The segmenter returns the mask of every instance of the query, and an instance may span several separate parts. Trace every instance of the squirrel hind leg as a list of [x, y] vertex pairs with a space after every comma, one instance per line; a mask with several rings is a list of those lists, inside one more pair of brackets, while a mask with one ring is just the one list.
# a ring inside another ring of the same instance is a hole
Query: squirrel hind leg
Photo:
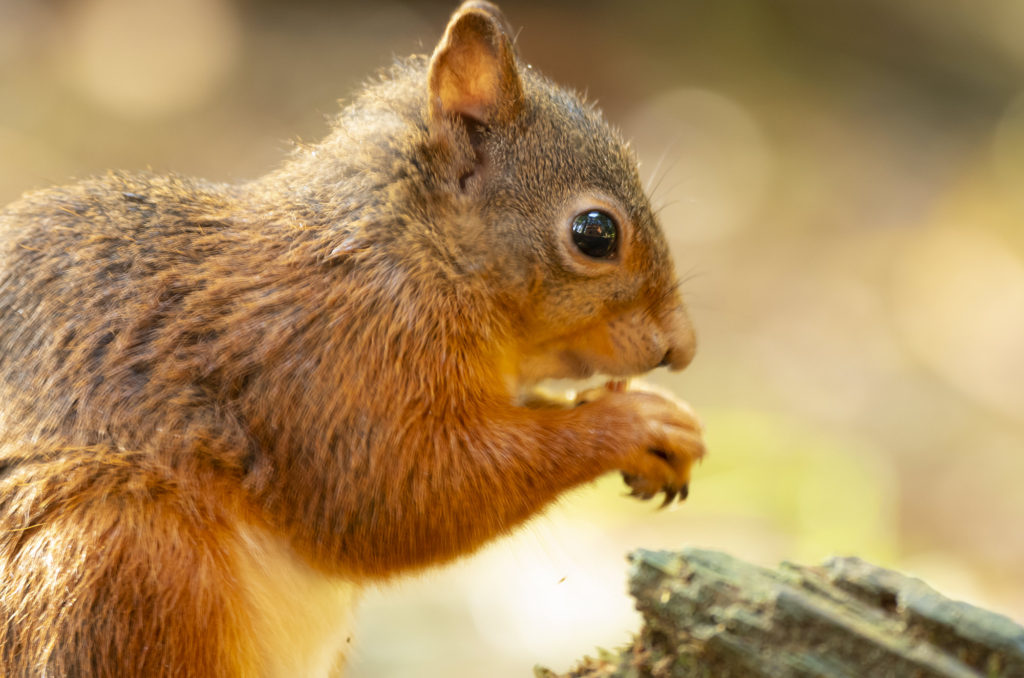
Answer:
[[192, 675], [243, 676], [260, 674], [257, 650], [241, 593], [231, 570], [231, 533], [192, 497], [156, 472], [125, 462], [124, 456], [93, 449], [76, 454], [63, 451], [47, 460], [7, 470], [0, 484], [0, 671], [3, 675], [73, 675], [85, 677], [116, 675], [175, 676]]

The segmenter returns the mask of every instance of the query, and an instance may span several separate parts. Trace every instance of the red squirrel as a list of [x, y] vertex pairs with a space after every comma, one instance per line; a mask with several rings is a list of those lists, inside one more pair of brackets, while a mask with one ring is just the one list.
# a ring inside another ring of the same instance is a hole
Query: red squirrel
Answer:
[[663, 365], [680, 370], [692, 360], [695, 341], [664, 236], [641, 185], [633, 153], [595, 107], [522, 64], [498, 8], [472, 0], [457, 9], [432, 55], [402, 60], [348, 103], [322, 143], [300, 147], [280, 168], [250, 183], [226, 185], [175, 176], [117, 173], [28, 194], [0, 212], [0, 670], [4, 676], [322, 676], [341, 672], [349, 617], [361, 586], [457, 558], [510, 531], [570, 489], [618, 470], [638, 497], [685, 497], [692, 463], [704, 454], [700, 428], [690, 408], [660, 394], [627, 389], [617, 380], [572, 402], [535, 395], [537, 382], [555, 378], [627, 378]]

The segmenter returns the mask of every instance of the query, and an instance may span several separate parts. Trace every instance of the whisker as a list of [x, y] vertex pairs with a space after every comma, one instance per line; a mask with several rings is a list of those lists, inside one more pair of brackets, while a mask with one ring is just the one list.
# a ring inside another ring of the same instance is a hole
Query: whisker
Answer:
[[657, 162], [656, 163], [648, 180], [647, 184], [644, 188], [648, 196], [650, 196], [652, 192], [652, 186], [657, 178], [663, 164], [668, 156], [670, 146], [666, 146], [662, 151]]
[[[663, 167], [661, 162], [659, 162], [660, 174], [656, 181], [648, 182], [653, 184], [648, 191], [648, 196], [652, 198], [662, 189], [662, 185], [666, 178], [670, 176], [681, 160], [680, 156], [677, 154], [673, 156], [670, 165]], [[666, 150], [663, 156], [667, 157], [669, 151]], [[679, 184], [673, 184], [673, 188]]]
[[678, 200], [671, 200], [661, 204], [656, 208], [653, 209], [655, 216], [660, 216], [660, 213], [667, 208], [683, 201], [676, 199]]

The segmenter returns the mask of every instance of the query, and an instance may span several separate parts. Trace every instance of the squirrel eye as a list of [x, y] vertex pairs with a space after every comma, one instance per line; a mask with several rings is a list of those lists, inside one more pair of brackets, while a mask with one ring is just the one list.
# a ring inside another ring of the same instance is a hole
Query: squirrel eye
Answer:
[[581, 213], [574, 217], [571, 225], [573, 242], [580, 251], [592, 258], [607, 258], [615, 254], [617, 239], [617, 226], [615, 220], [608, 214], [599, 210], [590, 210]]

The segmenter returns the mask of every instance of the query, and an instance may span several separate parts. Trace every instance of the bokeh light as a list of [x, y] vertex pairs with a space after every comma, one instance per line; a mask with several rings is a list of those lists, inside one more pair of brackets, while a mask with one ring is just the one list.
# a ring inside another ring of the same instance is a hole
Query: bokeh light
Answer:
[[940, 225], [920, 232], [906, 245], [894, 278], [892, 319], [916, 356], [966, 394], [1009, 417], [1024, 418], [1024, 270], [1024, 262], [1006, 242], [979, 226], [971, 227], [970, 223], [957, 226]]
[[771, 172], [771, 152], [755, 118], [740, 105], [719, 93], [707, 90], [683, 88], [660, 93], [642, 102], [628, 116], [623, 127], [649, 171], [649, 192], [663, 224], [686, 224], [688, 228], [672, 228], [669, 233], [682, 245], [695, 240], [732, 237], [743, 227], [753, 226], [764, 198]]
[[80, 0], [67, 15], [67, 40], [62, 54], [76, 89], [91, 100], [114, 114], [126, 117], [142, 117], [166, 115], [195, 107], [223, 83], [239, 56], [240, 29], [233, 5], [225, 0]]

